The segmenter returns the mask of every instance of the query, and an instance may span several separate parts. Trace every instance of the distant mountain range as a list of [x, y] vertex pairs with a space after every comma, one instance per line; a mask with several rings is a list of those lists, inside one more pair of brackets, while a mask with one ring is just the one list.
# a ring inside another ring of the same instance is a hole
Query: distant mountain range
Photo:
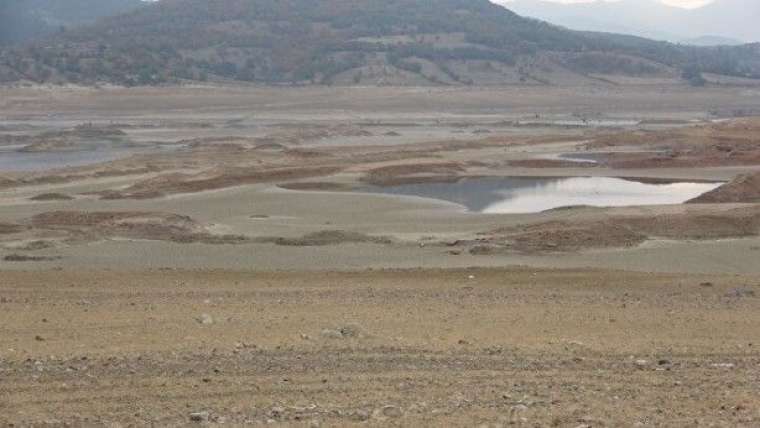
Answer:
[[143, 4], [141, 0], [0, 0], [0, 45], [18, 43], [54, 33], [81, 25], [91, 23], [102, 17], [111, 16], [133, 10]]
[[566, 4], [543, 0], [493, 0], [521, 15], [543, 20], [572, 29], [580, 30], [621, 33], [678, 43], [696, 43], [701, 45], [736, 44], [760, 41], [760, 0], [717, 0], [705, 6], [694, 9], [686, 9], [666, 5], [657, 0], [622, 0], [613, 2], [603, 1]]
[[703, 72], [746, 78], [760, 78], [760, 45], [715, 48], [674, 45], [626, 35], [573, 31], [534, 19], [525, 18], [487, 0], [165, 0], [145, 4], [135, 0], [66, 0], [66, 7], [53, 0], [23, 0], [35, 5], [33, 14], [46, 22], [90, 21], [97, 15], [125, 8], [127, 12], [100, 19], [91, 24], [58, 30], [53, 34], [0, 50], [0, 82], [111, 83], [126, 85], [149, 85], [187, 81], [246, 81], [270, 84], [485, 85], [502, 84], [555, 85], [589, 83], [615, 84], [615, 76], [702, 84]]

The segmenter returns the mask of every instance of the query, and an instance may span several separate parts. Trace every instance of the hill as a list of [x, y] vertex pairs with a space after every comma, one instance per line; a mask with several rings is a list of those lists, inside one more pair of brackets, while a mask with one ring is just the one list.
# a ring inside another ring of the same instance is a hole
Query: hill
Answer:
[[742, 42], [736, 39], [720, 36], [716, 36], [706, 35], [698, 37], [681, 40], [680, 43], [691, 45], [700, 46], [734, 46], [743, 44]]
[[341, 84], [559, 84], [589, 80], [610, 81], [606, 76], [617, 75], [679, 80], [682, 75], [700, 84], [700, 72], [755, 78], [760, 76], [760, 46], [751, 45], [732, 48], [701, 48], [680, 46], [628, 36], [572, 31], [519, 15], [485, 0], [164, 0], [122, 15], [101, 19], [95, 24], [61, 33], [30, 45], [0, 50], [0, 81], [19, 81], [92, 83], [102, 81], [128, 85], [214, 79], [263, 82], [270, 84], [336, 83]]
[[743, 43], [760, 41], [760, 2], [753, 0], [716, 0], [705, 6], [693, 9], [686, 9], [667, 5], [655, 0], [622, 0], [614, 2], [600, 1], [566, 4], [543, 0], [495, 0], [499, 3], [522, 15], [544, 20], [573, 29], [621, 33], [680, 43], [689, 43], [693, 40], [709, 45]]
[[143, 5], [142, 0], [3, 0], [0, 4], [0, 45], [6, 45], [16, 43], [22, 43], [35, 38], [59, 32], [65, 29], [93, 22], [102, 17], [111, 16], [126, 12]]

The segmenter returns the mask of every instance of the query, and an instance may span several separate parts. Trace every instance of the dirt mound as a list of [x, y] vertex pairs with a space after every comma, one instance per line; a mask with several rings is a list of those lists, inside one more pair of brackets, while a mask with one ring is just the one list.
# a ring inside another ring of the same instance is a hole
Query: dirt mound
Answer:
[[112, 125], [101, 126], [88, 123], [76, 126], [73, 130], [61, 132], [62, 135], [74, 136], [82, 138], [114, 138], [126, 136], [127, 134], [116, 126]]
[[62, 257], [54, 256], [35, 256], [15, 254], [11, 254], [4, 257], [3, 260], [7, 262], [36, 262], [53, 261], [58, 260]]
[[3, 138], [0, 142], [16, 144], [24, 144], [25, 146], [17, 150], [21, 152], [34, 153], [52, 151], [62, 151], [75, 150], [79, 148], [78, 143], [85, 141], [116, 140], [120, 139], [128, 135], [116, 127], [110, 126], [98, 126], [90, 124], [84, 124], [71, 129], [45, 132], [33, 135], [16, 135]]
[[555, 159], [527, 159], [523, 160], [517, 160], [508, 162], [510, 166], [528, 168], [588, 168], [597, 167], [598, 163], [588, 162], [579, 162], [567, 160]]
[[640, 147], [643, 151], [611, 153], [605, 156], [605, 164], [615, 168], [693, 167], [703, 166], [752, 165], [760, 164], [760, 140], [757, 136], [760, 132], [760, 119], [753, 118], [741, 120], [658, 131], [630, 131], [599, 136], [587, 145], [587, 149], [605, 149], [613, 147]]
[[29, 199], [35, 201], [64, 201], [73, 200], [74, 198], [68, 195], [63, 194], [59, 193], [46, 193], [40, 194]]
[[619, 224], [609, 221], [575, 223], [562, 221], [550, 221], [529, 226], [503, 229], [497, 231], [482, 243], [473, 249], [472, 254], [484, 254], [501, 250], [508, 250], [526, 253], [562, 251], [574, 251], [584, 249], [622, 247], [632, 247], [640, 244], [646, 240], [646, 236]]
[[467, 243], [472, 254], [491, 254], [503, 251], [513, 251], [527, 253], [578, 251], [578, 250], [589, 249], [633, 247], [651, 239], [700, 240], [735, 238], [760, 235], [760, 207], [749, 207], [716, 212], [691, 211], [650, 216], [644, 215], [639, 216], [608, 214], [601, 218], [590, 220], [566, 221], [548, 221], [525, 226], [503, 228], [482, 234], [483, 238], [477, 241]]
[[5, 188], [12, 187], [18, 184], [15, 180], [2, 176], [0, 176], [0, 188]]
[[415, 181], [421, 179], [432, 177], [440, 178], [455, 177], [466, 171], [465, 165], [457, 162], [437, 162], [433, 163], [410, 163], [384, 166], [370, 170], [361, 180], [369, 184], [386, 186], [406, 183]]
[[643, 234], [651, 238], [684, 239], [704, 240], [712, 239], [735, 238], [758, 235], [760, 231], [760, 209], [755, 207], [734, 209], [723, 212], [708, 212], [694, 213], [690, 212], [679, 214], [659, 215], [652, 217], [613, 217], [611, 221]]
[[258, 139], [256, 144], [253, 148], [254, 150], [271, 151], [283, 151], [287, 149], [285, 145], [263, 139]]
[[24, 227], [20, 225], [16, 224], [8, 223], [1, 223], [0, 221], [0, 234], [11, 234], [18, 233], [24, 230]]
[[389, 244], [392, 242], [389, 238], [366, 235], [361, 233], [341, 230], [326, 230], [305, 235], [299, 238], [269, 237], [264, 237], [256, 239], [257, 242], [266, 243], [273, 243], [277, 245], [288, 246], [319, 246], [336, 245], [348, 243], [362, 243]]
[[242, 153], [249, 149], [243, 144], [229, 142], [227, 143], [199, 144], [190, 147], [191, 150], [195, 152], [203, 152], [226, 153]]
[[755, 203], [760, 202], [760, 173], [741, 175], [728, 183], [687, 202], [688, 203]]
[[56, 247], [56, 245], [53, 241], [39, 240], [34, 241], [27, 242], [19, 245], [14, 245], [11, 247], [13, 250], [24, 251], [37, 251]]
[[288, 168], [276, 168], [259, 170], [251, 168], [232, 168], [228, 171], [216, 175], [208, 176], [204, 175], [172, 174], [164, 175], [139, 182], [121, 191], [111, 191], [100, 193], [104, 199], [142, 199], [153, 198], [172, 194], [193, 193], [250, 184], [278, 181], [294, 180], [329, 175], [339, 172], [342, 168], [328, 166], [320, 167]]
[[351, 186], [342, 183], [320, 182], [297, 182], [295, 183], [289, 183], [279, 184], [278, 187], [289, 190], [314, 191], [346, 191], [351, 189]]
[[54, 211], [37, 215], [31, 218], [29, 222], [34, 229], [66, 231], [74, 238], [88, 240], [92, 240], [108, 238], [119, 238], [157, 240], [184, 243], [192, 243], [197, 242], [215, 244], [237, 243], [246, 241], [245, 237], [234, 235], [217, 235], [209, 233], [205, 227], [187, 216], [167, 213], [143, 212], [90, 212], [68, 211]]

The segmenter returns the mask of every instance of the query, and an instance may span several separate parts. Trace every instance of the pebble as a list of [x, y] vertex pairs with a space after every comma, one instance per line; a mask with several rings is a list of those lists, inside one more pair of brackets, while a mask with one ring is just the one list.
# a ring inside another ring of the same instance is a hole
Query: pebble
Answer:
[[367, 410], [360, 409], [355, 411], [351, 414], [351, 419], [358, 421], [366, 421], [370, 419], [370, 414]]
[[747, 288], [737, 288], [732, 290], [724, 296], [730, 298], [734, 298], [738, 299], [750, 297], [756, 297], [755, 291]]
[[402, 416], [403, 414], [400, 408], [399, 408], [395, 406], [389, 406], [391, 405], [383, 407], [382, 412], [383, 416], [391, 418], [397, 418]]
[[360, 336], [360, 332], [359, 328], [351, 326], [345, 326], [338, 329], [325, 329], [320, 332], [321, 336], [327, 338], [333, 339], [354, 338]]
[[325, 329], [320, 332], [322, 337], [333, 339], [341, 339], [344, 337], [343, 336], [340, 331], [336, 330], [329, 329]]
[[715, 363], [710, 365], [712, 366], [710, 367], [718, 368], [722, 368], [731, 369], [735, 368], [735, 364], [731, 363]]
[[271, 409], [268, 415], [270, 418], [274, 419], [278, 419], [282, 417], [285, 412], [285, 408], [277, 406]]
[[210, 325], [214, 323], [214, 319], [208, 314], [203, 313], [205, 314], [201, 314], [196, 320], [197, 322], [203, 325]]
[[200, 412], [194, 412], [189, 415], [191, 421], [196, 422], [207, 422], [209, 419], [210, 414], [206, 411], [202, 411]]
[[517, 405], [512, 406], [510, 410], [510, 413], [514, 414], [514, 413], [527, 411], [528, 409], [529, 408], [525, 405], [521, 404], [517, 404]]

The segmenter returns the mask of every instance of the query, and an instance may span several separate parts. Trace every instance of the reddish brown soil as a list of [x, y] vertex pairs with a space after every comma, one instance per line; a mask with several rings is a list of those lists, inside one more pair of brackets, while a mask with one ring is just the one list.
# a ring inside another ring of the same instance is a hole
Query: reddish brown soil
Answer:
[[205, 227], [189, 217], [175, 214], [150, 212], [90, 212], [68, 211], [54, 211], [36, 215], [29, 220], [31, 227], [38, 230], [53, 230], [65, 232], [70, 235], [71, 239], [80, 240], [94, 240], [112, 237], [153, 240], [161, 240], [182, 243], [200, 242], [214, 244], [244, 242], [247, 238], [231, 235], [215, 235], [208, 232]]
[[760, 233], [760, 207], [753, 206], [722, 211], [712, 210], [688, 211], [680, 213], [649, 215], [640, 215], [602, 214], [601, 218], [566, 221], [551, 221], [522, 226], [503, 228], [482, 234], [483, 238], [475, 242], [461, 243], [470, 246], [471, 253], [484, 254], [505, 251], [514, 251], [527, 253], [561, 251], [574, 251], [586, 249], [636, 246], [650, 239], [701, 240], [756, 236]]
[[23, 226], [15, 224], [9, 223], [0, 223], [0, 234], [12, 234], [21, 232], [24, 228]]
[[284, 189], [292, 190], [315, 191], [347, 191], [351, 189], [350, 185], [340, 183], [322, 182], [297, 182], [293, 183], [284, 183], [277, 186]]
[[196, 176], [185, 174], [169, 174], [141, 181], [122, 191], [113, 191], [102, 194], [105, 199], [140, 199], [158, 197], [171, 194], [190, 193], [219, 189], [242, 185], [287, 180], [291, 180], [330, 175], [340, 171], [340, 167], [323, 166], [319, 167], [287, 168], [279, 168], [260, 170], [252, 168], [232, 168], [225, 172], [208, 177], [204, 175]]
[[606, 157], [606, 164], [611, 167], [618, 168], [694, 167], [707, 166], [751, 165], [760, 164], [760, 118], [751, 118], [722, 123], [710, 124], [659, 131], [633, 131], [609, 134], [597, 138], [587, 145], [587, 148], [596, 150], [622, 146], [638, 147], [651, 152], [621, 153], [611, 154]]
[[728, 183], [712, 191], [706, 193], [688, 202], [691, 203], [756, 203], [760, 202], [760, 173], [752, 174], [742, 175]]
[[347, 243], [362, 243], [389, 244], [393, 242], [388, 238], [379, 236], [372, 236], [361, 233], [341, 230], [326, 230], [308, 234], [298, 238], [270, 237], [261, 237], [256, 239], [256, 242], [265, 243], [273, 243], [277, 245], [288, 246], [316, 246], [337, 245]]
[[597, 167], [598, 164], [590, 162], [575, 162], [566, 160], [546, 159], [527, 159], [523, 160], [518, 160], [509, 162], [509, 166], [528, 168], [590, 168]]
[[431, 162], [429, 163], [411, 163], [385, 166], [372, 169], [362, 178], [362, 181], [376, 185], [394, 185], [416, 180], [421, 177], [428, 177], [432, 176], [437, 178], [454, 177], [466, 171], [465, 166], [457, 162]]

